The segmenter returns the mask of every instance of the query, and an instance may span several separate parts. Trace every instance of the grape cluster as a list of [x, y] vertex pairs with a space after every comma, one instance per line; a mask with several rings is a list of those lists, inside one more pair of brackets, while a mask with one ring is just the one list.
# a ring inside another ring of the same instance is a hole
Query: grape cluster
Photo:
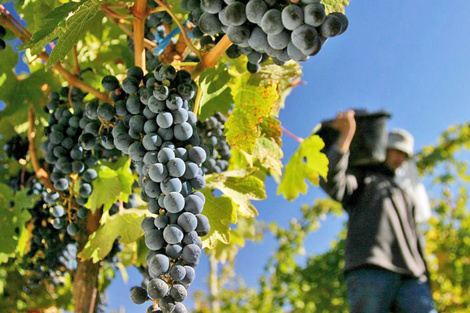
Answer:
[[196, 128], [197, 117], [190, 109], [196, 90], [196, 86], [189, 73], [183, 70], [177, 71], [170, 65], [158, 65], [154, 72], [144, 76], [140, 67], [130, 67], [121, 85], [114, 76], [103, 77], [102, 84], [105, 89], [113, 92], [117, 101], [106, 119], [114, 124], [112, 132], [114, 146], [131, 157], [139, 177], [139, 184], [142, 188], [141, 198], [149, 204], [148, 209], [154, 215], [146, 217], [141, 224], [145, 234], [145, 243], [150, 250], [147, 255], [147, 262], [151, 279], [146, 288], [136, 287], [131, 291], [131, 298], [136, 303], [143, 303], [150, 298], [158, 302], [162, 312], [187, 312], [183, 302], [187, 294], [187, 289], [195, 276], [194, 267], [198, 264], [201, 253], [202, 243], [199, 237], [208, 234], [210, 227], [207, 217], [201, 214], [205, 200], [203, 193], [193, 191], [205, 187], [205, 180], [201, 165], [206, 160], [206, 152], [200, 145], [201, 141]]
[[[78, 224], [73, 222], [86, 216], [87, 208], [80, 207], [75, 215], [67, 214], [67, 200], [60, 200], [59, 192], [63, 193], [63, 199], [69, 199], [72, 195], [74, 200], [79, 206], [83, 206], [87, 201], [93, 190], [92, 182], [97, 176], [97, 172], [92, 167], [96, 165], [99, 158], [114, 159], [119, 156], [119, 152], [112, 144], [112, 136], [109, 130], [102, 126], [98, 115], [88, 112], [84, 112], [80, 107], [83, 103], [84, 94], [74, 88], [63, 87], [59, 93], [55, 92], [51, 93], [47, 108], [50, 114], [48, 119], [49, 125], [45, 129], [47, 138], [40, 146], [45, 155], [45, 161], [53, 166], [50, 178], [55, 190], [44, 195], [44, 201], [50, 205], [56, 204], [51, 211], [54, 218], [52, 224], [57, 230], [67, 226], [67, 232], [72, 236], [76, 235], [79, 230]], [[90, 102], [87, 107], [99, 106], [97, 102]], [[68, 105], [70, 100], [75, 109], [70, 109]], [[73, 188], [75, 184], [79, 184], [78, 192]], [[112, 107], [108, 102], [102, 106], [108, 105]]]
[[228, 162], [231, 156], [230, 146], [229, 146], [223, 133], [224, 131], [224, 126], [227, 118], [219, 112], [209, 117], [203, 122], [198, 121], [197, 126], [198, 132], [201, 136], [204, 143], [205, 143], [204, 147], [206, 151], [207, 157], [206, 161], [201, 165], [205, 174], [220, 173], [226, 171], [228, 167]]
[[6, 29], [2, 26], [0, 24], [0, 51], [4, 49], [5, 49], [6, 45], [5, 41], [2, 39], [5, 37], [6, 33]]
[[[67, 261], [70, 257], [68, 254], [68, 246], [75, 243], [64, 228], [58, 230], [49, 223], [51, 216], [50, 210], [54, 209], [41, 199], [35, 203], [34, 207], [28, 210], [32, 216], [33, 222], [32, 236], [30, 242], [30, 249], [24, 256], [21, 265], [22, 268], [32, 271], [36, 274], [31, 279], [31, 284], [39, 284], [44, 280], [52, 276], [63, 276], [69, 269], [67, 266]], [[43, 187], [37, 182], [34, 188], [44, 193]]]
[[198, 31], [208, 35], [215, 35], [221, 32], [226, 33], [233, 44], [227, 51], [229, 57], [235, 58], [243, 54], [248, 56], [249, 63], [247, 67], [250, 72], [257, 72], [261, 63], [271, 56], [278, 65], [290, 60], [304, 61], [318, 53], [327, 39], [343, 33], [347, 29], [348, 20], [342, 13], [336, 12], [326, 15], [324, 6], [317, 0], [302, 0], [298, 5], [289, 1], [257, 0], [185, 0], [185, 5], [188, 9], [193, 10], [192, 14], [194, 21], [198, 27]]

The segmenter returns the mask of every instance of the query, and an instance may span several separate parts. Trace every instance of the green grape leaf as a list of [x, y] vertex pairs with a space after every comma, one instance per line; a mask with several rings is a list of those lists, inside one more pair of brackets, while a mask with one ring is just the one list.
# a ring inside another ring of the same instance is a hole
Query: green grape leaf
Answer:
[[202, 96], [200, 100], [199, 115], [199, 119], [203, 121], [215, 113], [220, 112], [225, 115], [232, 108], [233, 98], [231, 94], [231, 90], [228, 84], [231, 78], [228, 72], [227, 64], [218, 62], [220, 63], [216, 67], [207, 69], [201, 73], [199, 87], [201, 88]]
[[39, 197], [36, 195], [28, 195], [26, 190], [22, 190], [15, 193], [5, 184], [0, 183], [0, 209], [0, 222], [3, 238], [0, 242], [0, 253], [4, 254], [3, 256], [11, 254], [18, 250], [22, 254], [25, 248], [25, 244], [18, 246], [18, 242], [25, 228], [25, 224], [31, 217], [30, 213], [25, 209], [33, 207], [35, 200]]
[[320, 152], [324, 145], [322, 139], [318, 136], [312, 134], [302, 142], [285, 167], [285, 170], [280, 184], [277, 193], [282, 195], [290, 201], [294, 200], [301, 193], [306, 194], [308, 187], [304, 179], [306, 179], [316, 186], [319, 182], [319, 176], [326, 177], [328, 169], [328, 160], [325, 154]]
[[232, 90], [236, 95], [234, 98], [235, 108], [225, 124], [226, 139], [229, 145], [238, 147], [251, 154], [256, 143], [256, 139], [260, 136], [261, 132], [259, 125], [263, 123], [264, 118], [269, 117], [278, 98], [277, 87], [275, 83], [267, 86], [243, 85], [244, 86], [238, 85], [236, 90]]
[[63, 33], [63, 29], [59, 26], [61, 22], [65, 20], [70, 13], [76, 9], [81, 4], [78, 2], [68, 2], [56, 8], [44, 17], [38, 31], [34, 33], [32, 39], [19, 47], [22, 50], [30, 48], [32, 54], [37, 54], [41, 52], [45, 45], [51, 42], [56, 39], [59, 35]]
[[331, 13], [332, 12], [339, 12], [344, 13], [345, 11], [345, 6], [349, 5], [350, 0], [322, 0], [321, 3], [325, 6], [325, 10], [327, 14]]
[[256, 169], [252, 170], [240, 170], [225, 172], [222, 174], [214, 174], [206, 176], [206, 187], [219, 190], [233, 201], [239, 214], [244, 217], [250, 218], [259, 215], [256, 209], [250, 202], [250, 200], [262, 200], [266, 198], [265, 188], [262, 180], [252, 175]]
[[[0, 74], [5, 74], [14, 75], [13, 72], [14, 68], [18, 62], [19, 58], [18, 54], [14, 51], [11, 45], [7, 45], [5, 49], [3, 50], [1, 55], [2, 57], [2, 62], [0, 62]], [[0, 87], [0, 91], [2, 90]], [[2, 82], [5, 83], [5, 81]], [[2, 86], [1, 83], [0, 86]]]
[[145, 233], [141, 228], [141, 222], [146, 217], [146, 210], [128, 209], [120, 212], [112, 216], [101, 225], [94, 233], [90, 235], [89, 239], [82, 251], [77, 255], [83, 260], [87, 260], [91, 259], [95, 263], [105, 258], [111, 250], [114, 242], [116, 238], [120, 237], [120, 242], [126, 244], [134, 242]]
[[283, 166], [281, 161], [283, 154], [281, 147], [277, 143], [270, 139], [263, 137], [257, 139], [255, 147], [253, 152], [253, 156], [257, 159], [264, 168], [268, 169], [271, 175], [275, 180], [278, 184], [282, 175], [282, 168]]
[[87, 30], [93, 26], [89, 21], [99, 12], [100, 0], [89, 0], [80, 5], [80, 7], [65, 21], [65, 28], [63, 34], [61, 34], [57, 42], [57, 44], [52, 51], [48, 60], [47, 66], [52, 66], [65, 57], [82, 36], [86, 33]]
[[[93, 182], [93, 191], [88, 200], [88, 201], [84, 206], [94, 211], [98, 208], [104, 205], [104, 211], [108, 210], [116, 201], [127, 201], [132, 191], [132, 184], [134, 183], [135, 179], [130, 170], [131, 159], [127, 158], [122, 158], [114, 164], [106, 163], [101, 163], [96, 169], [98, 176]], [[78, 188], [78, 183], [75, 187]]]
[[210, 230], [209, 234], [201, 238], [202, 240], [203, 248], [207, 248], [212, 249], [217, 246], [218, 241], [227, 244], [229, 243], [231, 239], [229, 223], [235, 223], [236, 219], [236, 211], [230, 198], [224, 196], [218, 197], [214, 197], [211, 190], [206, 188], [201, 191], [204, 195], [206, 200], [205, 202], [203, 214], [207, 217], [210, 223]]

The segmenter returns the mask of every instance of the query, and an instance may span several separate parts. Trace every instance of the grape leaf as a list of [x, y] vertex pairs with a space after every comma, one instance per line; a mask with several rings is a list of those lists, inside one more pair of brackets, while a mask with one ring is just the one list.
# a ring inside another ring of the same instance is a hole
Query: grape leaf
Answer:
[[277, 91], [280, 96], [277, 100], [272, 112], [273, 116], [278, 116], [279, 110], [285, 106], [285, 100], [290, 93], [292, 88], [296, 86], [293, 82], [299, 81], [302, 74], [302, 67], [296, 62], [291, 61], [282, 66], [278, 66], [270, 61], [263, 64], [259, 72], [250, 76], [248, 83], [252, 85], [257, 85], [266, 86], [275, 83], [277, 86]]
[[272, 140], [265, 137], [261, 137], [257, 139], [255, 147], [253, 152], [253, 156], [257, 159], [263, 167], [269, 170], [275, 181], [279, 183], [282, 175], [282, 168], [283, 166], [281, 161], [283, 154], [281, 147], [277, 143]]
[[252, 175], [255, 170], [240, 170], [225, 172], [222, 174], [214, 174], [206, 176], [206, 187], [219, 190], [233, 201], [237, 208], [239, 214], [244, 217], [250, 218], [259, 215], [256, 209], [250, 202], [250, 200], [261, 200], [266, 198], [266, 195], [263, 181], [257, 177]]
[[322, 0], [321, 3], [325, 6], [325, 10], [327, 14], [331, 13], [332, 12], [339, 12], [344, 13], [345, 11], [345, 6], [349, 5], [350, 0]]
[[146, 215], [146, 210], [128, 209], [120, 212], [112, 216], [103, 223], [94, 233], [90, 235], [89, 239], [82, 251], [77, 255], [83, 260], [87, 260], [91, 259], [95, 263], [105, 258], [111, 250], [114, 242], [116, 238], [120, 237], [120, 242], [126, 244], [134, 242], [145, 233], [141, 228], [141, 223]]
[[304, 179], [306, 179], [315, 185], [318, 185], [319, 181], [319, 176], [326, 177], [328, 166], [328, 159], [320, 150], [324, 147], [324, 143], [320, 137], [312, 134], [302, 142], [287, 164], [285, 168], [281, 183], [278, 188], [277, 194], [283, 194], [284, 197], [290, 201], [296, 198], [301, 193], [306, 194], [308, 187]]
[[0, 183], [0, 209], [0, 222], [2, 233], [2, 239], [0, 242], [0, 253], [7, 255], [12, 254], [20, 248], [25, 248], [23, 247], [18, 247], [18, 241], [25, 227], [26, 222], [32, 217], [26, 209], [32, 207], [38, 196], [36, 195], [28, 195], [26, 190], [22, 190], [15, 193], [5, 184]]
[[69, 14], [77, 8], [81, 4], [77, 2], [68, 2], [56, 8], [46, 15], [42, 21], [37, 32], [34, 33], [32, 39], [19, 47], [22, 50], [30, 48], [32, 54], [37, 54], [41, 52], [45, 45], [51, 42], [57, 38], [64, 31], [61, 27], [61, 22], [65, 20]]
[[216, 246], [218, 241], [228, 244], [231, 239], [229, 223], [235, 223], [236, 219], [236, 211], [230, 198], [224, 196], [218, 197], [214, 197], [211, 190], [207, 188], [202, 190], [206, 200], [203, 213], [209, 220], [211, 226], [209, 234], [201, 238], [202, 242], [204, 248], [212, 249]]
[[48, 60], [47, 66], [53, 66], [60, 60], [64, 58], [78, 41], [92, 25], [88, 22], [99, 12], [100, 0], [89, 0], [84, 3], [66, 20], [64, 33], [60, 35], [56, 45], [52, 51]]
[[[130, 166], [131, 160], [128, 158], [122, 158], [115, 164], [101, 163], [96, 169], [98, 176], [93, 182], [93, 191], [88, 200], [88, 201], [84, 206], [94, 211], [102, 205], [104, 205], [104, 211], [108, 210], [118, 200], [127, 201], [129, 196], [132, 192], [132, 185], [135, 180], [130, 170]], [[78, 184], [76, 186], [78, 189]]]
[[235, 108], [225, 124], [226, 139], [229, 145], [238, 147], [251, 154], [256, 143], [256, 139], [260, 136], [261, 132], [259, 125], [263, 123], [263, 119], [270, 116], [278, 98], [277, 87], [275, 83], [267, 86], [243, 85], [238, 84], [237, 90], [232, 90], [236, 95], [234, 98]]
[[215, 257], [219, 262], [224, 263], [228, 261], [234, 261], [240, 247], [244, 247], [246, 240], [255, 241], [260, 240], [262, 236], [262, 232], [256, 231], [255, 219], [249, 218], [240, 218], [237, 223], [236, 228], [230, 232], [231, 239], [229, 244], [220, 243], [216, 246], [211, 255]]
[[282, 141], [281, 137], [282, 135], [281, 125], [280, 121], [273, 116], [270, 116], [270, 117], [263, 119], [263, 123], [260, 125], [261, 129], [261, 133], [262, 133], [264, 137], [274, 140], [275, 143], [280, 146], [282, 145]]
[[229, 88], [228, 83], [232, 77], [228, 73], [227, 64], [218, 62], [220, 63], [216, 67], [207, 69], [201, 73], [199, 87], [201, 88], [202, 96], [200, 102], [200, 108], [199, 119], [203, 121], [218, 111], [225, 115], [232, 108], [233, 100], [230, 87]]

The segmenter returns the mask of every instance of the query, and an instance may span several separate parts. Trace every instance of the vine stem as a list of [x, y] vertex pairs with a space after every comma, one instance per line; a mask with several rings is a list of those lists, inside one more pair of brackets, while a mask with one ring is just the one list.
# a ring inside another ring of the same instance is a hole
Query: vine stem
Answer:
[[194, 104], [193, 111], [196, 115], [197, 116], [199, 115], [199, 111], [200, 103], [202, 98], [203, 92], [202, 94], [202, 89], [200, 86], [197, 91], [197, 92]]
[[[103, 93], [89, 85], [65, 69], [59, 61], [58, 63], [53, 66], [53, 69], [57, 71], [69, 84], [77, 87], [93, 95], [99, 99], [103, 101], [107, 101], [109, 96], [107, 93]], [[17, 25], [14, 23], [21, 25], [4, 7], [3, 5], [0, 5], [0, 20], [3, 26], [7, 28], [17, 37], [24, 43], [28, 42], [32, 36], [27, 30], [23, 30]], [[47, 62], [49, 55], [43, 51], [42, 53], [38, 54], [38, 57]]]
[[201, 60], [195, 69], [190, 73], [195, 80], [201, 73], [204, 69], [214, 67], [217, 63], [222, 54], [229, 48], [232, 44], [227, 35], [224, 35], [214, 48], [208, 53], [202, 56]]
[[73, 48], [72, 52], [73, 52], [74, 69], [74, 73], [75, 75], [79, 75], [80, 73], [80, 68], [79, 64], [78, 59], [77, 45], [74, 45]]
[[107, 15], [115, 19], [125, 19], [130, 17], [127, 15], [116, 12], [111, 9], [106, 5], [104, 5], [100, 7], [100, 11], [101, 10]]
[[171, 16], [173, 20], [181, 30], [181, 35], [183, 38], [188, 48], [194, 53], [201, 59], [201, 52], [193, 45], [191, 40], [188, 35], [186, 30], [182, 24], [169, 7], [164, 3], [160, 0], [153, 0], [161, 7]]
[[34, 142], [36, 136], [35, 125], [35, 119], [34, 108], [30, 107], [28, 111], [28, 119], [29, 125], [27, 137], [28, 137], [29, 148], [29, 152], [34, 171], [36, 176], [41, 182], [45, 186], [50, 189], [55, 190], [51, 181], [50, 181], [48, 173], [40, 166], [37, 155], [37, 151]]
[[290, 137], [295, 140], [301, 143], [302, 141], [303, 143], [304, 139], [295, 135], [289, 131], [281, 125], [280, 127], [281, 127], [282, 132], [283, 132]]
[[135, 65], [141, 67], [146, 75], [146, 62], [144, 42], [144, 34], [145, 20], [148, 14], [147, 0], [136, 0], [132, 12], [134, 17], [133, 21], [134, 31], [133, 37], [134, 41], [134, 45]]
[[[124, 24], [128, 24], [132, 23], [128, 21], [123, 19], [116, 19], [111, 16], [108, 16], [112, 22], [114, 22], [119, 28], [130, 37], [133, 37], [134, 35], [131, 29], [125, 26]], [[153, 42], [146, 38], [144, 38], [144, 44], [145, 48], [149, 50], [153, 50], [157, 45], [157, 44]]]

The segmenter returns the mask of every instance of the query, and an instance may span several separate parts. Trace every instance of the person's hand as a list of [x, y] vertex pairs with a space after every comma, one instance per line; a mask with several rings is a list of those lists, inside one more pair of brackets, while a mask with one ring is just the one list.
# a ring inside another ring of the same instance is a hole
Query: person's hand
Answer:
[[340, 151], [344, 153], [348, 151], [356, 130], [356, 123], [354, 115], [355, 113], [352, 109], [347, 111], [338, 113], [334, 121], [329, 125], [338, 130], [341, 134], [339, 139], [338, 144]]

